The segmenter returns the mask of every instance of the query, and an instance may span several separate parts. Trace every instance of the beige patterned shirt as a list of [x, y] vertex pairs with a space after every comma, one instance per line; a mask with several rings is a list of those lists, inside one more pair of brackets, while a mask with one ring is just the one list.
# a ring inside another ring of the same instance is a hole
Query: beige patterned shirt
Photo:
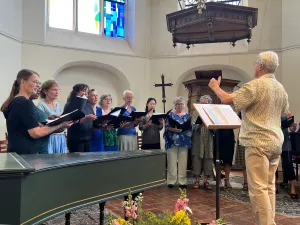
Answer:
[[257, 147], [266, 150], [276, 150], [281, 149], [284, 140], [283, 133], [281, 129], [281, 115], [286, 115], [288, 112], [288, 96], [283, 86], [278, 82], [273, 74], [267, 74], [259, 78], [252, 80], [244, 85], [238, 90], [231, 94], [233, 105], [236, 111], [242, 113], [242, 124], [239, 139], [241, 145], [248, 147]]

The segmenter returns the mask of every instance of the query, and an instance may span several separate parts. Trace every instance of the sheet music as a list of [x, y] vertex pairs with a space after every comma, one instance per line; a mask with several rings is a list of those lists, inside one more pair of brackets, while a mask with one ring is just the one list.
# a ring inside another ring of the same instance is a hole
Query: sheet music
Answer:
[[204, 108], [204, 107], [202, 108], [206, 111], [208, 115], [211, 119], [214, 124], [219, 125], [225, 124], [229, 124], [228, 120], [227, 120], [223, 114], [223, 112], [219, 109], [221, 108], [215, 107], [210, 107]]
[[69, 113], [63, 115], [57, 118], [52, 120], [46, 119], [46, 122], [49, 123], [50, 123], [64, 117], [69, 115], [70, 114], [74, 113], [75, 112], [79, 110], [77, 109]]
[[239, 128], [241, 125], [241, 121], [239, 117], [238, 116], [229, 105], [207, 104], [194, 104], [195, 109], [196, 109], [200, 116], [204, 124], [210, 129], [230, 129]]
[[222, 115], [226, 115], [226, 118], [228, 122], [229, 125], [229, 123], [232, 124], [240, 124], [241, 122], [241, 121], [237, 115], [233, 113], [232, 114], [232, 109], [230, 108], [220, 107], [222, 108], [219, 108], [222, 114]]
[[81, 95], [83, 96], [76, 96], [76, 97], [84, 99], [88, 99], [86, 95]]
[[118, 117], [120, 115], [121, 111], [121, 110], [122, 109], [118, 110], [117, 111], [110, 114], [110, 115]]

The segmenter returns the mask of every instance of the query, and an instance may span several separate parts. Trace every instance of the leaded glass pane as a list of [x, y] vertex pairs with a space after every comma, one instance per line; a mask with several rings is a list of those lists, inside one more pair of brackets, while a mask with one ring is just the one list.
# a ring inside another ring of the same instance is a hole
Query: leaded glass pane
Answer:
[[101, 19], [100, 10], [99, 0], [78, 0], [78, 31], [83, 32], [95, 34], [99, 34], [100, 32], [100, 27], [99, 29]]
[[51, 27], [63, 29], [72, 30], [73, 28], [73, 15], [74, 11], [73, 8], [73, 0], [49, 0], [49, 26]]
[[124, 17], [125, 11], [125, 7], [124, 0], [120, 0], [116, 1], [104, 1], [104, 33], [106, 36], [115, 37], [119, 37], [124, 38], [125, 19]]

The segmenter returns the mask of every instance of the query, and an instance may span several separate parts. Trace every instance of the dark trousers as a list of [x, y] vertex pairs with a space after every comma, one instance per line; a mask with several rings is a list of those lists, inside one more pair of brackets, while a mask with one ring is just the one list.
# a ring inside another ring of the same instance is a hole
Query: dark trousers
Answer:
[[77, 152], [90, 152], [91, 150], [91, 140], [69, 140], [68, 138], [67, 142], [67, 146], [69, 150], [70, 153]]
[[[293, 169], [292, 155], [290, 151], [283, 151], [281, 155], [282, 162], [283, 174], [283, 183], [288, 183], [289, 180], [295, 180], [296, 178], [294, 168]], [[278, 179], [278, 172], [276, 172], [276, 176]]]

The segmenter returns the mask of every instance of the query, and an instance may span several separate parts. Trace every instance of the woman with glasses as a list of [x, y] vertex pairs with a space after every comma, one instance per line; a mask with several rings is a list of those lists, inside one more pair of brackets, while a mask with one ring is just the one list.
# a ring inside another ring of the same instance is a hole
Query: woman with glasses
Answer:
[[[174, 102], [174, 108], [167, 113], [168, 115], [165, 126], [165, 131], [164, 135], [165, 141], [165, 148], [167, 151], [167, 161], [168, 165], [167, 180], [167, 184], [169, 188], [173, 188], [177, 182], [181, 188], [187, 188], [187, 167], [188, 149], [191, 145], [192, 128], [190, 118], [188, 114], [184, 111], [185, 105], [185, 101], [183, 97], [175, 97]], [[188, 124], [189, 129], [184, 130], [180, 129], [173, 125], [172, 126], [173, 121], [173, 120], [181, 124]]]
[[35, 111], [35, 107], [34, 103], [30, 100], [30, 96], [31, 96], [37, 93], [41, 85], [39, 76], [36, 72], [26, 69], [22, 69], [18, 74], [14, 82], [9, 96], [6, 101], [2, 104], [1, 110], [4, 114], [6, 121], [8, 136], [8, 152], [15, 152], [19, 154], [37, 154], [36, 140], [42, 137], [49, 135], [57, 130], [71, 127], [72, 122], [68, 121], [53, 127], [44, 126], [38, 122], [38, 119]]
[[[61, 116], [62, 114], [62, 109], [59, 102], [57, 100], [60, 90], [59, 84], [55, 81], [55, 80], [51, 79], [44, 82], [41, 87], [41, 91], [40, 94], [41, 100], [38, 105], [39, 109], [40, 109], [48, 116], [46, 117], [55, 116]], [[66, 153], [67, 151], [67, 147], [66, 140], [64, 132], [57, 132], [59, 133], [54, 133], [50, 135], [50, 137], [48, 147], [48, 152], [49, 154], [56, 153]]]
[[[107, 129], [109, 130], [104, 130], [102, 131], [104, 144], [104, 151], [118, 151], [118, 138], [116, 129]], [[111, 106], [112, 102], [112, 98], [110, 94], [104, 93], [100, 98], [99, 104], [101, 108], [98, 109], [100, 110], [102, 115], [106, 115], [110, 113], [112, 109]]]

